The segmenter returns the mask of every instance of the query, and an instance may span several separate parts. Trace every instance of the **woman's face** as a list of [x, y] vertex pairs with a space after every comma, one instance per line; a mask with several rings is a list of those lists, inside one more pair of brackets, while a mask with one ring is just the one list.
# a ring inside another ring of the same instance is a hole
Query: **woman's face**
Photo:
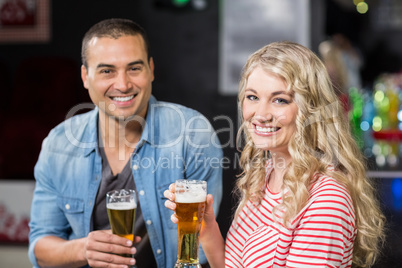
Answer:
[[298, 108], [293, 97], [292, 92], [288, 92], [285, 82], [280, 77], [268, 72], [264, 71], [260, 66], [253, 70], [248, 79], [245, 90], [245, 98], [243, 104], [243, 116], [253, 141], [256, 147], [264, 150], [268, 150], [272, 153], [278, 152], [288, 154], [288, 145], [290, 140], [296, 129], [296, 119]]

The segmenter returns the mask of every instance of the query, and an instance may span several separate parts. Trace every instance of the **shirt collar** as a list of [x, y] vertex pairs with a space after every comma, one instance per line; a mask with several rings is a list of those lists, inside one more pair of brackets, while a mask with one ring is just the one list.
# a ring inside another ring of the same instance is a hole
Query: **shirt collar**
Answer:
[[[85, 149], [85, 155], [87, 156], [92, 152], [98, 150], [99, 143], [98, 138], [98, 129], [99, 125], [98, 121], [99, 117], [99, 111], [98, 107], [95, 107], [90, 116], [88, 124], [88, 131], [89, 129], [88, 135], [84, 135], [84, 140], [82, 141], [86, 144]], [[155, 135], [156, 127], [154, 115], [154, 109], [149, 108], [157, 103], [156, 99], [152, 94], [149, 100], [147, 112], [144, 128], [143, 132], [137, 146], [137, 148], [141, 147], [146, 141], [152, 145], [156, 143], [155, 139], [157, 135]], [[153, 135], [150, 134], [153, 133]]]
[[154, 109], [151, 107], [157, 103], [156, 99], [152, 94], [149, 100], [147, 112], [144, 129], [137, 147], [140, 147], [146, 142], [150, 143], [151, 145], [155, 144], [155, 136], [153, 139], [151, 133], [155, 133], [155, 127], [156, 129], [155, 120]]

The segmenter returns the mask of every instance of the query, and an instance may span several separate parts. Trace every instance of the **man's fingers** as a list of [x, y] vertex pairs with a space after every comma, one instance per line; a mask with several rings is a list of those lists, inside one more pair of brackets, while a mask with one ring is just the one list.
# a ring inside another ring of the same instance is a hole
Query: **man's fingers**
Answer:
[[133, 246], [132, 245], [132, 241], [128, 239], [111, 233], [112, 232], [104, 231], [95, 231], [88, 234], [88, 245], [92, 246], [93, 245], [99, 243], [115, 244], [119, 245], [123, 245], [129, 247]]
[[109, 267], [107, 268], [122, 267], [122, 265], [125, 265], [130, 266], [135, 264], [136, 260], [134, 258], [119, 256], [120, 255], [109, 254], [100, 252], [96, 252], [98, 253], [92, 258], [88, 260], [88, 264], [92, 267]]
[[116, 244], [98, 243], [97, 242], [96, 247], [91, 247], [91, 245], [88, 245], [87, 250], [87, 257], [90, 258], [95, 259], [96, 257], [96, 253], [99, 252], [105, 253], [124, 254], [135, 254], [136, 252], [136, 248], [134, 247], [129, 247], [121, 245]]
[[134, 236], [134, 243], [136, 243], [140, 242], [142, 238], [139, 236]]

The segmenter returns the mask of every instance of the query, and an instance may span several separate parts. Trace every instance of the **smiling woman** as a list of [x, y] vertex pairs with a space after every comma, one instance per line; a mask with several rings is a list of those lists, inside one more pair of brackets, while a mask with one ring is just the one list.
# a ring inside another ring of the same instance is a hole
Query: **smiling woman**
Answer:
[[[315, 54], [303, 46], [289, 42], [278, 42], [265, 46], [251, 55], [244, 67], [240, 84], [239, 101], [239, 111], [242, 111], [243, 119], [241, 130], [244, 136], [245, 144], [240, 161], [243, 172], [237, 183], [237, 190], [241, 197], [234, 221], [228, 235], [226, 256], [230, 263], [235, 266], [241, 263], [249, 267], [258, 266], [262, 260], [290, 267], [303, 267], [311, 262], [340, 267], [347, 267], [354, 263], [360, 266], [371, 266], [378, 255], [380, 242], [383, 238], [384, 217], [381, 211], [373, 189], [366, 176], [364, 160], [350, 132], [349, 127], [324, 65]], [[257, 245], [261, 242], [273, 250], [264, 254], [256, 253]], [[280, 252], [277, 258], [270, 256], [276, 251], [272, 244], [284, 248], [286, 252]], [[245, 248], [248, 254], [243, 256], [235, 248]], [[247, 241], [248, 237], [254, 236], [253, 243]], [[268, 232], [259, 239], [256, 234]], [[248, 226], [242, 232], [238, 226]], [[253, 166], [249, 163], [262, 163]], [[318, 256], [313, 258], [307, 256]]]
[[[207, 203], [200, 240], [211, 267], [350, 267], [354, 264], [359, 267], [372, 266], [379, 254], [381, 242], [384, 238], [384, 218], [372, 186], [366, 176], [363, 157], [352, 136], [341, 105], [335, 93], [324, 65], [312, 51], [301, 45], [289, 42], [275, 42], [263, 47], [251, 55], [243, 69], [239, 89], [238, 103], [242, 121], [239, 139], [244, 141], [240, 159], [240, 166], [243, 171], [236, 183], [236, 188], [240, 201], [224, 244], [212, 209], [213, 199], [207, 195]], [[164, 195], [173, 202], [175, 196], [167, 190]], [[167, 200], [165, 206], [174, 210], [176, 206]]]

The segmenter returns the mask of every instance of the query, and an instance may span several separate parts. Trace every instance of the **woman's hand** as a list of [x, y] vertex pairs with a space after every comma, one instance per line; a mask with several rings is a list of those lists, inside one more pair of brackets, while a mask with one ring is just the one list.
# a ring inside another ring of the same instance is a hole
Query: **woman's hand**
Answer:
[[[175, 200], [175, 185], [173, 182], [171, 185], [170, 183], [169, 189], [164, 191], [164, 195], [168, 200], [165, 201], [165, 207], [173, 211], [175, 211], [176, 207]], [[176, 215], [177, 214], [172, 214], [171, 217], [171, 221], [176, 224], [178, 223], [178, 219]]]
[[214, 200], [212, 195], [210, 194], [208, 194], [206, 198], [206, 206], [204, 214], [204, 216], [201, 229], [200, 237], [204, 235], [203, 234], [205, 231], [205, 229], [209, 229], [208, 228], [216, 223], [215, 214], [214, 215], [213, 204]]
[[[206, 205], [202, 227], [207, 226], [214, 223], [215, 221], [215, 215], [213, 209], [213, 196], [209, 193], [206, 198]], [[165, 201], [165, 207], [173, 211], [175, 211], [176, 207], [175, 198], [175, 184], [174, 183], [170, 184], [169, 189], [164, 191], [164, 195], [168, 200]], [[178, 219], [176, 215], [177, 214], [172, 214], [171, 218], [172, 222], [176, 224], [178, 223]]]
[[[224, 241], [219, 228], [218, 224], [215, 219], [215, 216], [213, 208], [213, 196], [209, 193], [206, 198], [206, 206], [203, 220], [200, 233], [200, 243], [203, 248], [209, 263], [210, 267], [217, 268], [224, 267], [224, 246]], [[169, 186], [169, 189], [164, 191], [164, 195], [168, 200], [165, 201], [165, 207], [173, 211], [177, 210], [176, 209], [175, 196], [175, 185], [174, 183]], [[178, 224], [178, 219], [175, 213], [171, 217], [172, 222]]]

